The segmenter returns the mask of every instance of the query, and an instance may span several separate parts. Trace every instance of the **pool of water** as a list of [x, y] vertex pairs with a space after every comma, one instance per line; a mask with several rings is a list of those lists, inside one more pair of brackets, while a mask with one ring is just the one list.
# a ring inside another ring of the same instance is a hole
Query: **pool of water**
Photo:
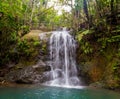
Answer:
[[53, 87], [43, 86], [28, 86], [24, 87], [0, 87], [0, 99], [120, 99], [120, 95], [119, 93], [107, 90], [91, 88], [76, 89], [68, 88]]

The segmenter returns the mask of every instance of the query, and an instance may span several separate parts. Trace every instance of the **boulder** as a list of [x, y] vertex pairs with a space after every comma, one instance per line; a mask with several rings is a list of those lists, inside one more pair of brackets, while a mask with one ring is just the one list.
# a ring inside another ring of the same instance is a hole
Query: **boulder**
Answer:
[[105, 84], [104, 86], [104, 83], [100, 82], [95, 82], [93, 83], [92, 83], [88, 86], [92, 87], [103, 88], [104, 88]]
[[47, 66], [43, 61], [39, 61], [39, 64], [33, 66], [29, 66], [22, 68], [24, 69], [18, 70], [14, 70], [7, 74], [5, 77], [6, 80], [18, 83], [30, 84], [37, 83], [42, 83], [48, 80], [49, 80], [48, 74], [47, 76], [46, 73], [50, 71], [51, 67], [50, 69], [50, 66]]

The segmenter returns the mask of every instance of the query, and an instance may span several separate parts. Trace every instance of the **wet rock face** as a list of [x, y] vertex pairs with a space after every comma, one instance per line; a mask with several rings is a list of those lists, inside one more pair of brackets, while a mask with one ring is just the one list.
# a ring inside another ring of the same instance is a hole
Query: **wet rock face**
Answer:
[[39, 52], [38, 59], [45, 61], [48, 60], [49, 56], [48, 58], [49, 50], [49, 40], [52, 33], [53, 32], [43, 32], [45, 33], [41, 33], [39, 34], [40, 46]]
[[24, 67], [23, 69], [19, 70], [12, 71], [5, 76], [5, 78], [6, 80], [18, 83], [29, 84], [38, 83], [42, 83], [50, 79], [49, 78], [47, 75], [44, 74], [47, 73], [49, 70], [50, 72], [50, 66], [47, 66], [44, 62], [40, 61], [39, 64], [32, 66]]

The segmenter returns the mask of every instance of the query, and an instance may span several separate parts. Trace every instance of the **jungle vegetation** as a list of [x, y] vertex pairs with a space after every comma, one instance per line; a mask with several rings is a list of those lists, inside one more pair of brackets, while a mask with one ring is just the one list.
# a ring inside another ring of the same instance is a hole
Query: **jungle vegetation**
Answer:
[[[4, 67], [10, 62], [15, 62], [19, 61], [19, 58], [28, 58], [31, 54], [30, 45], [28, 41], [22, 39], [23, 36], [31, 31], [36, 29], [39, 30], [47, 31], [51, 31], [64, 26], [69, 28], [73, 30], [73, 34], [75, 37], [77, 41], [79, 46], [77, 52], [77, 57], [78, 63], [84, 63], [87, 61], [94, 61], [95, 59], [95, 66], [93, 66], [93, 70], [89, 72], [88, 76], [92, 78], [92, 82], [102, 81], [102, 80], [106, 81], [106, 85], [109, 81], [109, 87], [113, 86], [116, 87], [120, 87], [120, 1], [118, 0], [0, 0], [0, 66], [4, 66]], [[70, 7], [70, 11], [66, 11], [65, 9], [61, 9], [61, 14], [58, 13], [58, 8], [56, 11], [55, 7], [56, 5], [61, 7], [64, 6]], [[33, 39], [35, 47], [38, 43], [39, 45], [39, 43]], [[55, 2], [52, 6], [49, 2], [51, 1]], [[105, 74], [105, 70], [107, 70], [106, 72]], [[101, 62], [101, 64], [98, 63]], [[107, 81], [105, 80], [108, 79]]]

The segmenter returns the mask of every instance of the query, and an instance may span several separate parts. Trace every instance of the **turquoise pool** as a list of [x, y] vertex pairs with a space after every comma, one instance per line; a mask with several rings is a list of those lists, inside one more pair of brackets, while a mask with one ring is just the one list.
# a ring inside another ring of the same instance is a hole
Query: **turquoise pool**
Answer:
[[26, 86], [22, 87], [0, 87], [0, 99], [120, 99], [120, 94], [112, 91], [101, 89], [92, 88], [76, 89], [64, 88], [56, 87], [40, 86]]

